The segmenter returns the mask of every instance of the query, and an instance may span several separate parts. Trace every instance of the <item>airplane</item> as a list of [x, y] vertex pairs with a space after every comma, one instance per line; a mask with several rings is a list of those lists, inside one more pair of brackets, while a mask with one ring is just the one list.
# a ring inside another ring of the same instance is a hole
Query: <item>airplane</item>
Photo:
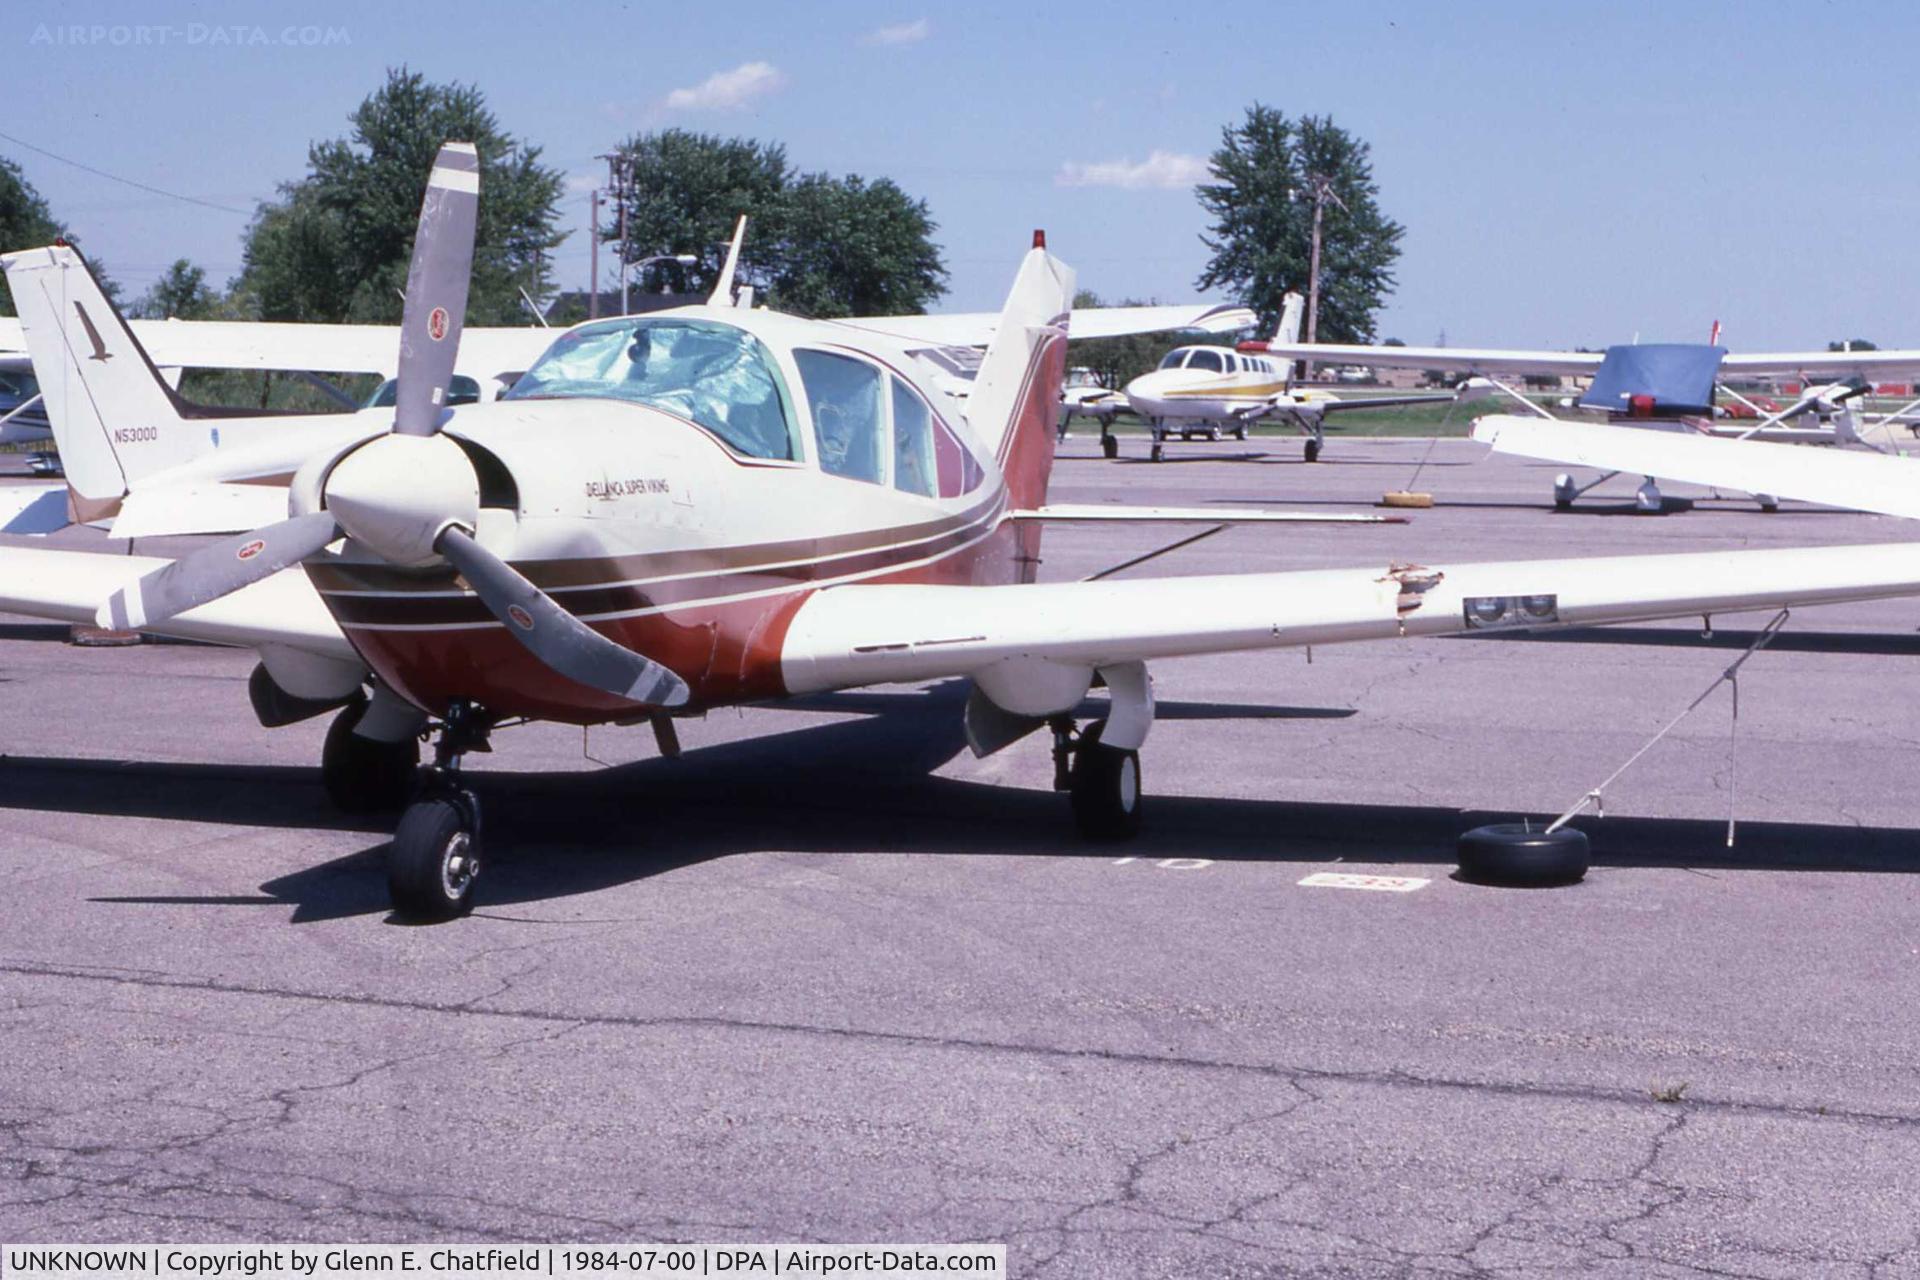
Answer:
[[[1156, 369], [1131, 380], [1123, 391], [1127, 406], [1147, 421], [1152, 436], [1151, 461], [1163, 461], [1165, 442], [1173, 437], [1218, 440], [1226, 433], [1245, 441], [1251, 422], [1270, 418], [1289, 423], [1305, 434], [1304, 460], [1316, 462], [1324, 446], [1326, 415], [1357, 409], [1372, 409], [1455, 400], [1454, 394], [1427, 394], [1346, 399], [1318, 387], [1293, 385], [1291, 360], [1275, 359], [1274, 354], [1296, 343], [1304, 305], [1301, 294], [1286, 293], [1279, 328], [1271, 342], [1245, 341], [1232, 350], [1216, 346], [1182, 346], [1166, 354]], [[1118, 455], [1118, 440], [1109, 432], [1110, 420], [1102, 420], [1102, 450], [1109, 459]]]
[[[875, 684], [968, 678], [965, 735], [982, 757], [1043, 729], [1052, 735], [1053, 781], [1089, 839], [1125, 839], [1142, 823], [1140, 751], [1155, 717], [1148, 663], [1187, 655], [1505, 629], [1577, 626], [1920, 594], [1920, 543], [1440, 566], [1391, 563], [1330, 570], [1038, 583], [1041, 532], [1048, 519], [1220, 518], [1217, 514], [1052, 506], [1046, 501], [1074, 275], [1035, 233], [963, 409], [897, 341], [849, 338], [846, 327], [730, 305], [724, 281], [708, 305], [584, 324], [560, 334], [502, 400], [447, 407], [470, 271], [480, 170], [472, 145], [447, 143], [428, 184], [409, 272], [392, 413], [344, 415], [327, 437], [306, 441], [286, 491], [285, 517], [173, 558], [0, 546], [0, 610], [238, 646], [259, 654], [248, 692], [257, 718], [269, 727], [333, 712], [320, 767], [327, 793], [344, 808], [401, 810], [386, 862], [389, 891], [400, 916], [445, 921], [470, 909], [484, 857], [479, 799], [463, 778], [463, 759], [517, 721], [651, 723], [663, 753], [679, 751], [676, 719], [714, 708]], [[98, 290], [73, 250], [48, 247], [1, 256], [54, 413], [128, 454], [204, 428], [169, 399], [133, 333], [111, 308], [81, 321]], [[1537, 876], [1542, 833], [1512, 831], [1510, 871]], [[148, 380], [145, 402], [95, 395], [101, 374]], [[1097, 680], [1107, 690], [1108, 714], [1083, 726], [1074, 714]]]
[[[1878, 449], [1866, 436], [1907, 421], [1920, 400], [1873, 420], [1860, 417], [1855, 404], [1877, 378], [1911, 378], [1920, 373], [1920, 350], [1730, 353], [1718, 344], [1624, 344], [1593, 352], [1429, 347], [1425, 348], [1289, 343], [1274, 349], [1290, 358], [1439, 370], [1473, 377], [1510, 396], [1535, 417], [1563, 421], [1512, 389], [1493, 375], [1548, 376], [1590, 379], [1574, 407], [1603, 416], [1611, 426], [1732, 441], [1850, 445]], [[1791, 406], [1768, 412], [1726, 384], [1738, 378], [1798, 376], [1808, 384]], [[1568, 510], [1578, 498], [1621, 472], [1611, 468], [1584, 485], [1569, 473], [1557, 474], [1552, 485], [1555, 508]], [[1667, 510], [1655, 473], [1645, 473], [1634, 499], [1640, 512], [1659, 515]], [[1753, 417], [1718, 418], [1715, 393], [1724, 393]], [[1507, 433], [1510, 452], [1522, 438], [1535, 443], [1547, 438], [1538, 431]], [[1762, 510], [1776, 511], [1778, 494], [1752, 490]], [[1631, 443], [1612, 453], [1642, 453], [1642, 446]], [[1813, 418], [1818, 426], [1793, 425], [1800, 418]], [[1655, 448], [1643, 456], [1667, 456]]]

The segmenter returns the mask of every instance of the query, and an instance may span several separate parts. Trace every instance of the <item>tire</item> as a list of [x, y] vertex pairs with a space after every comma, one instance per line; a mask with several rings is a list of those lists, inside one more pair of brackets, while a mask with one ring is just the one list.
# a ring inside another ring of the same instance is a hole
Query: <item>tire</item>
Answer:
[[1248, 439], [1248, 429], [1245, 425], [1235, 428], [1234, 432], [1234, 436], [1236, 440], [1244, 442]]
[[388, 854], [388, 882], [393, 909], [404, 918], [425, 922], [448, 921], [472, 910], [473, 886], [479, 870], [479, 852], [467, 805], [453, 797], [441, 796], [414, 802], [401, 817]]
[[1205, 438], [1210, 442], [1219, 442], [1223, 437], [1219, 428], [1216, 426], [1208, 428], [1205, 434]]
[[1111, 435], [1103, 435], [1101, 442], [1101, 448], [1103, 456], [1108, 459], [1113, 459], [1117, 457], [1119, 452], [1119, 446], [1117, 438]]
[[1106, 747], [1100, 741], [1104, 720], [1087, 728], [1077, 746], [1069, 782], [1070, 797], [1076, 822], [1083, 837], [1092, 841], [1111, 842], [1132, 838], [1140, 830], [1142, 805], [1139, 752]]
[[1317, 462], [1321, 452], [1321, 444], [1318, 440], [1309, 438], [1305, 445], [1304, 460], [1309, 463]]
[[1152, 447], [1150, 454], [1150, 461], [1157, 463], [1163, 461], [1164, 453], [1162, 445], [1156, 442]]
[[342, 709], [331, 724], [324, 742], [321, 768], [323, 786], [335, 806], [347, 813], [395, 812], [403, 808], [411, 797], [419, 760], [419, 741], [412, 738], [393, 743], [380, 742], [353, 734], [368, 705], [362, 698]]
[[1518, 824], [1495, 824], [1472, 829], [1458, 838], [1457, 851], [1461, 878], [1476, 883], [1522, 887], [1543, 887], [1572, 884], [1583, 879], [1590, 865], [1590, 847], [1586, 834], [1566, 826], [1550, 833]]

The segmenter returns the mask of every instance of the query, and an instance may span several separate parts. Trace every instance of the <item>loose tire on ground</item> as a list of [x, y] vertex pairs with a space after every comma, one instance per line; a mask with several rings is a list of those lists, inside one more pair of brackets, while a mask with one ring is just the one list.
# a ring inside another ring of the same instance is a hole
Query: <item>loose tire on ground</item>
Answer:
[[1087, 839], [1105, 842], [1129, 839], [1139, 832], [1141, 820], [1141, 777], [1138, 751], [1105, 747], [1100, 741], [1104, 720], [1088, 727], [1076, 748], [1070, 779], [1070, 799], [1080, 833]]
[[1565, 826], [1551, 833], [1519, 824], [1494, 824], [1471, 829], [1458, 838], [1457, 851], [1460, 876], [1471, 882], [1518, 887], [1543, 887], [1572, 884], [1582, 880], [1590, 866], [1590, 845], [1585, 833]]
[[472, 906], [474, 881], [479, 871], [479, 851], [465, 805], [445, 796], [419, 800], [405, 809], [388, 853], [388, 883], [394, 911], [406, 918], [426, 922], [449, 920], [466, 913]]
[[412, 738], [391, 744], [358, 736], [353, 732], [366, 710], [368, 703], [363, 699], [344, 707], [336, 716], [325, 738], [322, 759], [322, 782], [331, 801], [345, 813], [395, 812], [401, 809], [410, 798], [419, 761], [419, 742]]

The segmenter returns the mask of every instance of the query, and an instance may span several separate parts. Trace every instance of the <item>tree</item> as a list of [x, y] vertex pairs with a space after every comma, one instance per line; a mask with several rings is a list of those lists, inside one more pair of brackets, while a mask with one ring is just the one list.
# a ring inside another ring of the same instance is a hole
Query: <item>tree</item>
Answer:
[[920, 313], [945, 291], [946, 274], [939, 251], [929, 238], [934, 226], [925, 201], [910, 198], [888, 178], [869, 183], [856, 174], [839, 179], [816, 173], [802, 178], [786, 191], [782, 220], [784, 233], [769, 290], [770, 306], [819, 318]]
[[1850, 351], [1858, 352], [1879, 350], [1877, 344], [1862, 338], [1856, 338], [1845, 341], [1830, 341], [1827, 345], [1827, 351], [1838, 353]]
[[[692, 254], [697, 261], [686, 268], [659, 263], [634, 285], [649, 288], [662, 272], [689, 292], [706, 293], [716, 284], [738, 217], [749, 218], [737, 279], [756, 286], [770, 304], [811, 316], [918, 313], [945, 291], [946, 270], [931, 236], [936, 226], [924, 201], [911, 198], [891, 180], [793, 173], [780, 144], [669, 129], [631, 137], [616, 150], [628, 208], [628, 251], [633, 261], [669, 254]], [[601, 233], [619, 253], [617, 212]]]
[[212, 315], [219, 300], [215, 293], [205, 285], [205, 271], [182, 258], [174, 261], [168, 269], [133, 306], [134, 315], [151, 319], [206, 319]]
[[[29, 183], [16, 163], [0, 157], [0, 252], [9, 252], [48, 244], [60, 236], [61, 231], [45, 201]], [[4, 277], [0, 275], [0, 315], [13, 316], [15, 312]]]
[[503, 131], [477, 87], [430, 83], [419, 73], [399, 68], [351, 114], [351, 135], [309, 147], [309, 176], [281, 188], [282, 199], [260, 207], [246, 237], [245, 264], [236, 292], [263, 319], [375, 323], [398, 322], [421, 200], [438, 146], [449, 140], [473, 142], [481, 158], [481, 188], [467, 323], [502, 325], [525, 323], [520, 290], [538, 298], [550, 290], [548, 255], [565, 237], [555, 229], [562, 176], [539, 162], [541, 151]]
[[[698, 261], [684, 270], [686, 291], [708, 293], [716, 282], [738, 217], [744, 214], [750, 219], [739, 272], [743, 281], [762, 285], [772, 277], [783, 232], [784, 197], [791, 177], [782, 145], [692, 132], [676, 128], [632, 136], [615, 150], [623, 163], [629, 226], [627, 240], [634, 261], [665, 254], [693, 254]], [[618, 218], [611, 218], [602, 233], [619, 254]]]
[[1321, 178], [1330, 194], [1321, 205], [1322, 237], [1317, 338], [1327, 342], [1369, 342], [1374, 337], [1374, 318], [1396, 281], [1392, 273], [1404, 229], [1379, 211], [1368, 146], [1325, 117], [1305, 116], [1294, 122], [1273, 108], [1255, 103], [1241, 124], [1227, 127], [1209, 165], [1214, 181], [1197, 187], [1197, 197], [1213, 222], [1202, 239], [1213, 255], [1197, 282], [1198, 289], [1229, 288], [1259, 313], [1263, 330], [1270, 332], [1276, 327], [1285, 291], [1307, 291], [1316, 187]]

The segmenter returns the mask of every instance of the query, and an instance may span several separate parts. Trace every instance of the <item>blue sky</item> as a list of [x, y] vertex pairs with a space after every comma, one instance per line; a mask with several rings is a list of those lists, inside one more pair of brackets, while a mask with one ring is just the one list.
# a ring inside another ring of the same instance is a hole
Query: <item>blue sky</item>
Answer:
[[[1893, 3], [1350, 3], [1317, 5], [727, 3], [417, 4], [343, 2], [183, 5], [21, 1], [0, 18], [6, 133], [103, 171], [243, 211], [303, 170], [308, 141], [344, 134], [346, 113], [396, 64], [481, 85], [503, 123], [579, 182], [563, 211], [576, 233], [558, 259], [564, 284], [584, 284], [586, 196], [601, 151], [631, 131], [670, 124], [782, 141], [797, 168], [890, 177], [931, 204], [952, 276], [944, 309], [996, 309], [1033, 226], [1101, 295], [1185, 300], [1206, 257], [1190, 175], [1251, 101], [1329, 116], [1371, 143], [1383, 207], [1409, 229], [1381, 333], [1417, 343], [1525, 345], [1703, 338], [1717, 317], [1735, 349], [1813, 346], [1842, 335], [1919, 347], [1920, 97], [1906, 68], [1920, 40], [1920, 7]], [[173, 257], [188, 255], [221, 281], [238, 270], [244, 217], [119, 186], [0, 140], [96, 256], [137, 293]]]

